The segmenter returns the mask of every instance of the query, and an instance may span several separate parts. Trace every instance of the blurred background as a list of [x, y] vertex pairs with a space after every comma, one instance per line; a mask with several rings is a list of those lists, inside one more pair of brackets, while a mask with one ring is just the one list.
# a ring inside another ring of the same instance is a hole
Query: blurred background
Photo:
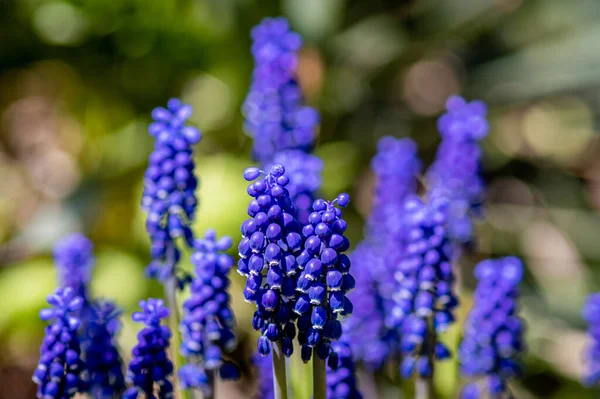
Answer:
[[[1, 0], [0, 9], [0, 347], [0, 399], [33, 398], [36, 392], [31, 379], [44, 329], [36, 314], [56, 284], [50, 249], [56, 240], [69, 232], [80, 231], [92, 237], [97, 257], [92, 288], [93, 295], [114, 298], [126, 311], [121, 341], [124, 354], [134, 345], [136, 329], [129, 317], [140, 299], [162, 293], [158, 285], [143, 278], [142, 272], [150, 256], [140, 206], [143, 172], [153, 143], [146, 131], [151, 109], [175, 95], [194, 106], [192, 121], [205, 135], [196, 150], [200, 205], [194, 228], [198, 234], [210, 227], [237, 240], [248, 200], [241, 171], [250, 164], [250, 139], [243, 133], [240, 106], [248, 90], [252, 64], [249, 30], [266, 16], [284, 15], [305, 39], [298, 76], [308, 102], [320, 110], [322, 117], [317, 154], [325, 160], [323, 195], [328, 199], [344, 189], [354, 197], [348, 218], [354, 244], [362, 237], [362, 223], [369, 210], [373, 176], [368, 167], [377, 139], [384, 135], [409, 136], [418, 142], [423, 162], [430, 163], [439, 140], [434, 124], [449, 94], [460, 93], [470, 99], [483, 99], [490, 105], [491, 134], [485, 141], [485, 176], [489, 183], [486, 221], [478, 226], [479, 248], [461, 262], [466, 310], [473, 287], [472, 266], [486, 256], [522, 255], [528, 269], [521, 310], [528, 323], [526, 373], [514, 390], [518, 398], [594, 398], [599, 392], [582, 389], [579, 382], [585, 333], [579, 310], [587, 293], [598, 289], [600, 281], [600, 138], [597, 131], [600, 112], [600, 3], [596, 0], [282, 0]], [[253, 309], [241, 300], [241, 281], [234, 272], [234, 307], [239, 319], [240, 359], [248, 357], [256, 343], [249, 322]], [[455, 363], [440, 367], [437, 385], [443, 398], [454, 398]], [[385, 397], [405, 398], [392, 370], [377, 377]], [[298, 398], [308, 397], [302, 367], [296, 367], [294, 387]], [[242, 385], [253, 383], [250, 378], [225, 388], [231, 397], [242, 396]]]

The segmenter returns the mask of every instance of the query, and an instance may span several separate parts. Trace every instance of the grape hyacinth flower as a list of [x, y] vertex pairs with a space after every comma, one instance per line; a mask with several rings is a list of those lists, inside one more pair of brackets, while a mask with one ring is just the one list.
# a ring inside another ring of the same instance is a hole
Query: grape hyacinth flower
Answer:
[[169, 399], [174, 397], [172, 384], [169, 380], [169, 376], [173, 373], [173, 365], [169, 359], [166, 352], [170, 342], [171, 332], [168, 327], [161, 325], [161, 320], [169, 317], [170, 312], [169, 308], [165, 307], [163, 300], [151, 298], [146, 301], [140, 301], [139, 305], [142, 311], [134, 313], [132, 319], [146, 325], [137, 335], [138, 343], [133, 349], [126, 380], [132, 385], [125, 393], [122, 399], [134, 399], [143, 394], [147, 398]]
[[327, 399], [362, 399], [362, 395], [358, 389], [357, 379], [355, 373], [355, 367], [350, 346], [346, 339], [342, 335], [342, 339], [333, 343], [332, 347], [338, 355], [338, 365], [335, 370], [328, 366], [327, 375]]
[[508, 380], [520, 373], [519, 356], [524, 349], [523, 338], [523, 323], [517, 314], [518, 287], [523, 277], [523, 266], [519, 259], [513, 256], [494, 260], [484, 260], [476, 266], [475, 273], [478, 283], [474, 296], [474, 305], [467, 318], [464, 331], [464, 337], [459, 349], [460, 371], [463, 376], [480, 379], [465, 386], [461, 395], [461, 399], [476, 399], [488, 396], [483, 392], [488, 392], [490, 398], [498, 399], [511, 396], [508, 386]]
[[230, 298], [228, 291], [230, 284], [228, 273], [233, 265], [233, 257], [223, 252], [232, 246], [231, 237], [223, 237], [217, 241], [215, 231], [211, 229], [206, 231], [204, 239], [196, 239], [194, 246], [195, 251], [191, 258], [195, 272], [195, 276], [191, 284], [191, 296], [183, 303], [183, 315], [180, 325], [182, 337], [181, 353], [189, 363], [179, 371], [180, 380], [185, 389], [200, 389], [208, 396], [212, 394], [214, 388], [211, 383], [214, 378], [212, 374], [214, 370], [221, 370], [221, 376], [228, 378], [235, 378], [238, 373], [229, 376], [229, 371], [234, 371], [229, 362], [224, 362], [222, 354], [234, 350], [237, 344], [233, 330], [235, 323], [235, 318], [230, 305]]
[[190, 225], [193, 220], [197, 202], [195, 191], [198, 183], [194, 173], [192, 146], [201, 140], [201, 132], [194, 127], [184, 125], [192, 113], [191, 105], [183, 104], [177, 99], [170, 99], [166, 108], [159, 107], [153, 110], [152, 114], [154, 121], [149, 127], [149, 134], [155, 138], [155, 148], [149, 158], [149, 164], [144, 177], [144, 191], [142, 199], [142, 207], [147, 213], [146, 228], [151, 240], [151, 251], [152, 261], [147, 270], [149, 276], [164, 282], [175, 276], [180, 289], [190, 279], [181, 275], [177, 267], [180, 257], [180, 251], [175, 243], [175, 239], [182, 236], [189, 246], [193, 246], [193, 236]]
[[588, 333], [590, 341], [584, 352], [584, 361], [586, 368], [583, 382], [587, 386], [597, 385], [600, 381], [600, 293], [596, 293], [589, 295], [583, 308], [582, 313], [583, 318], [588, 324]]
[[282, 165], [274, 165], [267, 175], [257, 168], [249, 168], [244, 171], [244, 178], [252, 183], [248, 186], [247, 193], [254, 198], [248, 206], [248, 213], [251, 218], [245, 221], [241, 227], [243, 238], [238, 247], [240, 258], [238, 265], [238, 272], [247, 277], [244, 293], [245, 300], [256, 304], [257, 308], [253, 318], [253, 329], [263, 332], [258, 341], [258, 352], [265, 357], [271, 350], [271, 342], [281, 343], [283, 353], [289, 357], [293, 349], [292, 341], [295, 336], [295, 327], [293, 323], [291, 312], [295, 297], [295, 284], [298, 267], [295, 256], [302, 249], [302, 239], [299, 225], [293, 217], [295, 210], [286, 187], [289, 181]]
[[47, 301], [51, 308], [42, 310], [39, 317], [45, 321], [54, 320], [45, 330], [45, 336], [40, 351], [40, 360], [33, 376], [33, 380], [38, 386], [37, 399], [65, 399], [74, 397], [78, 393], [83, 393], [87, 387], [84, 377], [85, 365], [81, 358], [80, 343], [77, 332], [79, 326], [81, 322], [79, 318], [75, 317], [82, 308], [84, 302], [82, 297], [77, 295], [76, 291], [71, 287], [61, 288], [56, 289], [54, 294], [48, 296]]
[[63, 287], [69, 287], [73, 289], [76, 294], [84, 299], [84, 303], [88, 301], [88, 286], [91, 279], [91, 273], [94, 262], [93, 245], [91, 241], [83, 235], [79, 233], [73, 233], [63, 238], [54, 245], [54, 261], [57, 267], [58, 273], [59, 285]]
[[242, 108], [245, 119], [245, 130], [253, 139], [253, 156], [264, 170], [269, 170], [273, 164], [281, 164], [286, 168], [290, 182], [288, 189], [297, 211], [297, 219], [304, 224], [310, 211], [310, 207], [321, 184], [320, 173], [322, 169], [322, 161], [311, 154], [316, 140], [316, 129], [319, 122], [319, 114], [315, 109], [304, 105], [303, 95], [295, 77], [298, 64], [297, 52], [303, 43], [300, 35], [291, 31], [285, 17], [265, 19], [252, 30], [252, 52], [255, 62], [250, 90]]
[[405, 206], [407, 228], [406, 237], [403, 247], [404, 256], [395, 275], [398, 285], [394, 298], [395, 304], [393, 315], [401, 329], [401, 351], [404, 357], [400, 372], [405, 379], [416, 373], [420, 380], [428, 380], [432, 377], [434, 357], [440, 360], [448, 358], [450, 354], [447, 348], [436, 340], [436, 334], [443, 332], [454, 322], [452, 311], [459, 303], [453, 292], [454, 275], [451, 264], [452, 248], [447, 231], [446, 208], [448, 204], [444, 198], [435, 198], [428, 204], [423, 203], [417, 196], [406, 199]]
[[95, 300], [90, 307], [88, 323], [86, 331], [87, 339], [84, 346], [85, 360], [89, 378], [89, 391], [93, 399], [109, 399], [120, 396], [125, 388], [125, 381], [123, 373], [123, 363], [118, 350], [116, 336], [121, 327], [120, 317], [121, 311], [113, 302], [106, 300]]
[[273, 380], [273, 367], [271, 357], [271, 355], [263, 356], [257, 353], [252, 358], [252, 363], [256, 366], [258, 374], [258, 391], [254, 398], [257, 399], [274, 399]]
[[314, 210], [309, 217], [309, 223], [303, 227], [302, 234], [305, 238], [303, 250], [297, 257], [298, 266], [301, 271], [297, 281], [296, 289], [299, 293], [293, 310], [298, 316], [298, 339], [301, 346], [303, 362], [309, 362], [314, 350], [319, 359], [324, 360], [328, 358], [332, 369], [337, 366], [337, 354], [331, 348], [331, 342], [339, 339], [342, 333], [342, 327], [337, 315], [344, 317], [352, 314], [352, 304], [346, 295], [355, 287], [355, 281], [350, 272], [350, 260], [344, 252], [349, 249], [350, 244], [344, 233], [347, 227], [340, 208], [346, 207], [351, 199], [347, 194], [341, 194], [332, 201], [316, 200], [313, 205]]
[[429, 186], [429, 196], [445, 196], [450, 202], [448, 209], [449, 232], [452, 239], [460, 244], [470, 244], [473, 240], [473, 221], [482, 218], [482, 205], [485, 187], [485, 183], [481, 175], [481, 163], [482, 151], [479, 144], [487, 135], [489, 131], [489, 125], [486, 119], [487, 107], [482, 101], [474, 101], [467, 103], [461, 96], [451, 96], [446, 103], [447, 113], [441, 116], [438, 121], [438, 129], [442, 138], [434, 162], [428, 170], [427, 175]]

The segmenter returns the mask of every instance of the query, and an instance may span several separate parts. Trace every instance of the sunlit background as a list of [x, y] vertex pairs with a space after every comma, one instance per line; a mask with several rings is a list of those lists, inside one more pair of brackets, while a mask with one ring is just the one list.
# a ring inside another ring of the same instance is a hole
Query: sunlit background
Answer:
[[[248, 89], [252, 65], [249, 30], [265, 16], [285, 15], [305, 39], [298, 76], [308, 102], [319, 109], [322, 116], [317, 153], [325, 162], [323, 194], [328, 199], [344, 189], [354, 197], [348, 218], [354, 244], [362, 237], [362, 224], [369, 210], [373, 177], [368, 166], [379, 136], [409, 136], [418, 141], [423, 162], [430, 163], [439, 140], [434, 124], [447, 96], [454, 93], [485, 100], [490, 106], [491, 134], [485, 141], [485, 174], [488, 184], [486, 221], [478, 227], [479, 247], [461, 261], [465, 306], [473, 286], [472, 265], [486, 256], [521, 255], [528, 266], [521, 311], [528, 323], [526, 373], [514, 388], [517, 398], [595, 398], [600, 394], [580, 387], [581, 359], [585, 336], [579, 310], [586, 294], [600, 288], [600, 143], [598, 132], [600, 109], [600, 5], [599, 0], [283, 0], [1, 0], [0, 9], [0, 315], [0, 399], [34, 398], [35, 388], [31, 380], [44, 328], [36, 315], [57, 282], [50, 254], [53, 243], [64, 234], [78, 230], [92, 237], [97, 256], [92, 287], [93, 295], [114, 298], [126, 311], [121, 341], [124, 354], [134, 345], [136, 328], [128, 317], [140, 299], [160, 294], [160, 286], [143, 278], [142, 271], [150, 256], [140, 206], [142, 175], [153, 143], [146, 131], [151, 109], [175, 95], [194, 106], [192, 121], [205, 135], [196, 150], [200, 205], [194, 229], [198, 234], [210, 227], [237, 240], [248, 200], [241, 172], [250, 163], [250, 139], [243, 133], [240, 106]], [[255, 342], [249, 319], [252, 308], [241, 300], [241, 280], [234, 276], [233, 295], [241, 344], [236, 356], [246, 360]], [[444, 398], [453, 398], [459, 384], [452, 362], [438, 370], [437, 387]], [[384, 397], [403, 398], [396, 371], [389, 369], [377, 377]], [[252, 376], [222, 387], [225, 398], [246, 397]], [[298, 398], [306, 398], [309, 391], [301, 368], [296, 368], [294, 386]], [[457, 341], [457, 328], [445, 339]]]

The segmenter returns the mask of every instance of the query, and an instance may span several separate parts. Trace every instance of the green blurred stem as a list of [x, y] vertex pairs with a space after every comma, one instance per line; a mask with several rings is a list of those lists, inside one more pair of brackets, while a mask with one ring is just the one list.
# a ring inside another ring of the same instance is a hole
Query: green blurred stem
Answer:
[[[175, 275], [172, 275], [164, 284], [165, 296], [170, 312], [168, 320], [169, 327], [172, 333], [172, 337], [171, 344], [169, 348], [170, 357], [174, 365], [172, 382], [177, 393], [177, 397], [181, 399], [189, 399], [189, 392], [184, 392], [180, 387], [178, 379], [178, 371], [183, 363], [183, 359], [177, 350], [180, 346], [179, 319], [179, 313], [177, 299], [177, 280]], [[166, 255], [166, 264], [169, 265], [175, 262], [175, 249], [172, 242], [167, 248]]]
[[436, 399], [433, 383], [435, 353], [436, 339], [436, 333], [433, 324], [433, 316], [428, 317], [427, 336], [425, 344], [427, 354], [431, 367], [431, 373], [429, 377], [418, 377], [415, 384], [415, 399]]
[[325, 361], [320, 359], [315, 351], [313, 354], [313, 399], [327, 399], [326, 388], [326, 372]]
[[282, 350], [282, 345], [280, 341], [278, 341], [272, 345], [272, 355], [274, 395], [274, 399], [287, 399], [288, 397], [287, 383], [286, 372], [286, 360]]

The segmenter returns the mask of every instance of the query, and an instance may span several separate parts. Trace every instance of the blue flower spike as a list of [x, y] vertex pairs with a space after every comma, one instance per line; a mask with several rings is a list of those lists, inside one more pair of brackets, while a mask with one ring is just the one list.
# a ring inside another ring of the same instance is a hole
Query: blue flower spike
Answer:
[[83, 393], [87, 388], [87, 382], [85, 378], [85, 366], [81, 356], [80, 343], [77, 332], [81, 322], [79, 318], [75, 316], [82, 309], [84, 302], [83, 298], [77, 295], [76, 291], [70, 287], [57, 289], [53, 295], [48, 296], [47, 301], [51, 308], [43, 309], [40, 313], [40, 318], [44, 321], [52, 321], [45, 329], [45, 336], [40, 351], [40, 359], [32, 379], [38, 386], [37, 399], [61, 399], [72, 398], [78, 393]]
[[523, 277], [523, 264], [517, 257], [506, 257], [498, 259], [481, 261], [475, 268], [475, 273], [478, 283], [474, 296], [474, 305], [467, 317], [463, 340], [459, 348], [460, 372], [464, 376], [475, 380], [465, 386], [461, 394], [461, 399], [477, 399], [485, 397], [486, 392], [493, 398], [499, 398], [510, 393], [507, 381], [519, 375], [521, 370], [520, 357], [524, 349], [523, 334], [523, 322], [517, 314], [518, 287]]
[[191, 106], [183, 103], [177, 99], [170, 99], [166, 108], [158, 107], [152, 113], [154, 121], [149, 127], [149, 134], [155, 138], [155, 147], [149, 158], [149, 164], [144, 176], [144, 191], [142, 199], [142, 208], [147, 213], [146, 228], [151, 240], [151, 253], [152, 261], [147, 270], [147, 275], [163, 282], [175, 276], [180, 289], [191, 280], [177, 268], [181, 254], [176, 242], [176, 238], [182, 238], [191, 248], [193, 244], [193, 236], [190, 225], [194, 218], [197, 202], [195, 191], [199, 183], [194, 174], [193, 146], [201, 140], [201, 134], [197, 128], [184, 125], [192, 112]]
[[171, 333], [168, 327], [161, 325], [161, 320], [169, 317], [170, 311], [160, 299], [151, 298], [146, 301], [142, 300], [139, 304], [142, 311], [133, 313], [132, 320], [145, 325], [137, 336], [138, 342], [132, 351], [132, 358], [128, 367], [127, 380], [132, 386], [124, 393], [123, 399], [134, 399], [140, 397], [164, 399], [174, 398], [173, 386], [169, 379], [173, 372], [173, 365], [166, 354], [170, 343]]
[[94, 264], [93, 245], [91, 241], [83, 235], [79, 233], [73, 233], [59, 240], [54, 247], [54, 261], [57, 267], [60, 286], [72, 288], [78, 296], [82, 297], [84, 301], [88, 301], [88, 288], [91, 278], [92, 269]]

